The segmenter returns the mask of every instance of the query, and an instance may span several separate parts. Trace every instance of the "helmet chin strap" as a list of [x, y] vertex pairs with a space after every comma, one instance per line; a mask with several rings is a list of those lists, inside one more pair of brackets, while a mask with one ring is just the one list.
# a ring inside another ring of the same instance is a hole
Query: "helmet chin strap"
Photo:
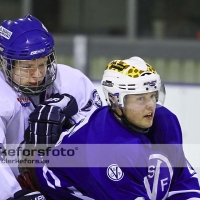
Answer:
[[122, 113], [120, 116], [116, 111], [111, 108], [113, 107], [110, 107], [111, 113], [112, 111], [115, 117], [116, 117], [118, 121], [128, 129], [132, 131], [135, 131], [145, 134], [149, 131], [149, 128], [144, 129], [139, 127], [128, 121], [128, 120], [124, 114], [123, 110], [121, 107], [120, 109]]

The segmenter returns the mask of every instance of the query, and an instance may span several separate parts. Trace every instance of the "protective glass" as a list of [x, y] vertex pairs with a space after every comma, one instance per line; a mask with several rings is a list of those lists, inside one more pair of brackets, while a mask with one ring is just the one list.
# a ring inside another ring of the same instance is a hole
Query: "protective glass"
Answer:
[[158, 93], [158, 96], [157, 107], [163, 106], [164, 105], [166, 93], [165, 86], [162, 82], [161, 85], [160, 89]]
[[154, 108], [156, 107], [156, 103], [158, 99], [158, 92], [156, 91], [154, 92], [139, 94], [130, 94], [125, 96], [124, 99], [124, 108], [129, 109], [134, 109], [139, 110], [137, 109], [142, 109], [146, 106], [148, 105], [150, 107]]
[[151, 92], [139, 94], [133, 94], [125, 95], [123, 100], [124, 104], [124, 107], [128, 109], [133, 109], [137, 108], [139, 109], [147, 105], [149, 106], [156, 107], [154, 106], [159, 107], [163, 106], [165, 99], [165, 97], [166, 93], [164, 84], [161, 84], [160, 90], [158, 91]]

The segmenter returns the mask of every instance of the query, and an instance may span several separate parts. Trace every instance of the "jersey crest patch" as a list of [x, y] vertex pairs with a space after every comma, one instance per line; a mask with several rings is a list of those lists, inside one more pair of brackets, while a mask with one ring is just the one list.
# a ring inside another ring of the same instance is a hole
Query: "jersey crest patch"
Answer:
[[80, 110], [82, 111], [89, 112], [92, 108], [93, 104], [96, 108], [98, 108], [102, 106], [102, 102], [100, 97], [97, 91], [98, 90], [94, 90], [91, 95], [90, 99], [86, 105]]
[[21, 98], [17, 98], [17, 99], [20, 103], [22, 106], [22, 107], [26, 107], [30, 106], [30, 101], [28, 97], [25, 97]]
[[155, 200], [162, 199], [166, 199], [170, 185], [173, 175], [173, 171], [172, 166], [168, 159], [168, 158], [163, 155], [159, 154], [154, 154], [150, 155], [149, 159], [148, 176], [144, 177], [144, 184], [147, 191], [147, 193], [150, 199]]
[[108, 166], [107, 171], [107, 175], [109, 178], [110, 179], [113, 181], [119, 181], [123, 178], [124, 174], [120, 167], [116, 164], [110, 164], [112, 165]]

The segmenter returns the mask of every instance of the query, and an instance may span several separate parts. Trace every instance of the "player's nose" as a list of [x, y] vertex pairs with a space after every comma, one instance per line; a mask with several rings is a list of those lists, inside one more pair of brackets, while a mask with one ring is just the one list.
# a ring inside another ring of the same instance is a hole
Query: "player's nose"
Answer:
[[44, 76], [43, 70], [42, 70], [38, 68], [34, 68], [36, 69], [32, 69], [31, 73], [31, 77], [34, 78], [40, 78]]
[[156, 106], [156, 101], [153, 99], [149, 99], [149, 100], [146, 105], [146, 108], [149, 110], [154, 110]]

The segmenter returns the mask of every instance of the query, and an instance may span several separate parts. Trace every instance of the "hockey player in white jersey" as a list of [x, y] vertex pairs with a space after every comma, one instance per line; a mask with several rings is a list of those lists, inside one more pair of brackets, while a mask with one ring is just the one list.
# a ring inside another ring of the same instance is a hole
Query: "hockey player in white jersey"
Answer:
[[[90, 80], [84, 74], [77, 70], [63, 64], [57, 64], [54, 46], [54, 40], [52, 36], [45, 27], [38, 19], [31, 15], [28, 15], [21, 19], [3, 21], [0, 26], [0, 63], [1, 67], [0, 74], [0, 110], [0, 140], [2, 153], [4, 148], [15, 149], [24, 140], [24, 132], [28, 125], [28, 118], [31, 112], [40, 104], [51, 96], [54, 101], [54, 105], [61, 108], [56, 110], [61, 113], [64, 106], [65, 109], [73, 98], [73, 106], [70, 118], [69, 123], [75, 124], [81, 119], [91, 114], [97, 108], [101, 106], [101, 101], [98, 94]], [[16, 179], [19, 173], [17, 165], [11, 167], [5, 162], [5, 158], [1, 155], [0, 170], [0, 200], [4, 200], [10, 197], [17, 191], [22, 190]], [[59, 137], [54, 138], [47, 138], [51, 140], [55, 140]], [[38, 196], [33, 196], [29, 195], [28, 199]], [[56, 105], [61, 102], [65, 105]], [[15, 161], [15, 155], [11, 158]], [[66, 97], [65, 93], [71, 94]], [[62, 115], [62, 120], [66, 117]], [[47, 106], [43, 103], [43, 107]]]

